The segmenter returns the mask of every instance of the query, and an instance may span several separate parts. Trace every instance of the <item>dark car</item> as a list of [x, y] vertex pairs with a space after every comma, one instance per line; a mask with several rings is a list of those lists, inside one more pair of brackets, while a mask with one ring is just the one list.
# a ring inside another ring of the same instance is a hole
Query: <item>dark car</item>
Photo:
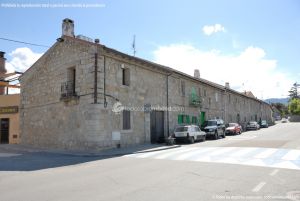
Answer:
[[226, 137], [225, 131], [225, 127], [224, 122], [222, 119], [213, 119], [211, 120], [205, 121], [201, 127], [202, 127], [207, 136], [211, 136], [215, 139], [218, 139], [220, 135], [221, 136]]
[[268, 124], [266, 120], [262, 120], [260, 123], [260, 128], [268, 128]]
[[235, 135], [240, 134], [242, 133], [242, 129], [241, 125], [240, 125], [237, 123], [229, 123], [226, 128], [225, 131], [226, 135], [229, 134]]
[[246, 128], [247, 132], [249, 130], [258, 130], [260, 128], [259, 124], [255, 121], [251, 121], [247, 123]]

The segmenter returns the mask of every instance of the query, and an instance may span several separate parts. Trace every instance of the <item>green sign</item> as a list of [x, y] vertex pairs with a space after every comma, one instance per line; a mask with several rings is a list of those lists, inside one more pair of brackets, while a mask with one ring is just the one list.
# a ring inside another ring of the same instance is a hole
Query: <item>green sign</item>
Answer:
[[9, 114], [18, 113], [18, 106], [10, 106], [6, 107], [0, 107], [0, 114]]

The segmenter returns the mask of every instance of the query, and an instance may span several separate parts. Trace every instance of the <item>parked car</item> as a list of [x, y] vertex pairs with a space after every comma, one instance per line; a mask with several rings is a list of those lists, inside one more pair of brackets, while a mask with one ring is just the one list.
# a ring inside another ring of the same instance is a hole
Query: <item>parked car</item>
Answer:
[[259, 124], [255, 121], [251, 121], [249, 122], [248, 122], [246, 126], [246, 130], [256, 130], [260, 129], [260, 128]]
[[235, 135], [240, 134], [242, 133], [242, 129], [241, 125], [240, 125], [237, 123], [229, 123], [227, 128], [225, 130], [226, 135], [229, 134], [233, 134]]
[[201, 130], [197, 125], [179, 125], [181, 126], [177, 126], [174, 131], [174, 136], [176, 140], [182, 140], [190, 142], [188, 143], [193, 143], [197, 140], [201, 140], [205, 141], [206, 137], [206, 133], [202, 131]]
[[260, 128], [268, 128], [268, 124], [266, 120], [262, 120], [260, 123]]
[[224, 122], [222, 119], [213, 119], [211, 120], [205, 121], [203, 125], [203, 129], [206, 133], [206, 135], [211, 136], [213, 136], [214, 139], [218, 139], [220, 135], [221, 136], [226, 137], [225, 131], [225, 127]]
[[286, 118], [282, 118], [281, 122], [283, 123], [287, 123], [287, 119]]

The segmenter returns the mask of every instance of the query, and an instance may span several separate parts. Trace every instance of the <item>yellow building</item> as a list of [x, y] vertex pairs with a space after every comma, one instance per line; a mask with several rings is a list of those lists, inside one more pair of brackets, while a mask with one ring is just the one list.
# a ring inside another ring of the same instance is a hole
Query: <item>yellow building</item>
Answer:
[[0, 143], [7, 143], [14, 144], [19, 143], [19, 110], [20, 98], [20, 94], [13, 94], [11, 95], [0, 95]]
[[9, 88], [20, 88], [18, 81], [18, 75], [22, 73], [15, 72], [11, 73], [7, 73], [5, 66], [5, 61], [4, 52], [0, 51], [0, 144], [7, 143], [14, 144], [19, 143], [19, 116], [20, 94], [14, 94], [8, 95]]

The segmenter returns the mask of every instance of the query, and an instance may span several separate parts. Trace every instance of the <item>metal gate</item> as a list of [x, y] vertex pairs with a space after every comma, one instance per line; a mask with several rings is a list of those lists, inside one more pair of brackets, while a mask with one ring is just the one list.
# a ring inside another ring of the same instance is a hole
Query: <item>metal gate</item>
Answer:
[[164, 142], [164, 137], [165, 139], [164, 132], [164, 112], [162, 111], [152, 111], [150, 115], [151, 131], [151, 143], [160, 143]]
[[4, 119], [0, 119], [0, 143], [9, 143], [9, 119], [7, 118], [2, 118]]

